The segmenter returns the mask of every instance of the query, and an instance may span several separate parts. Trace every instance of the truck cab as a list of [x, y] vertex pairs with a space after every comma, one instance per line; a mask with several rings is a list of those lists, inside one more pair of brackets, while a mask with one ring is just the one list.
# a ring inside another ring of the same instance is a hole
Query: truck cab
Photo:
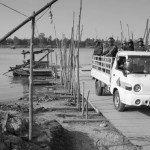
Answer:
[[[97, 92], [96, 90], [97, 93], [98, 89], [102, 91], [103, 88], [107, 85], [110, 91], [113, 96], [113, 100], [114, 106], [118, 111], [122, 111], [125, 109], [125, 105], [129, 105], [138, 106], [144, 105], [149, 106], [150, 104], [150, 52], [125, 51], [122, 51], [118, 52], [115, 59], [111, 58], [104, 58], [99, 58], [99, 64], [98, 61], [96, 65], [100, 67], [94, 67], [95, 62], [93, 60], [92, 71], [91, 69], [91, 74], [96, 80], [95, 85]], [[107, 59], [111, 59], [110, 63], [108, 63]], [[107, 70], [108, 65], [109, 67], [109, 73]], [[105, 73], [103, 68], [105, 66]], [[101, 61], [101, 60], [103, 60], [103, 65]], [[103, 67], [100, 69], [97, 68]]]

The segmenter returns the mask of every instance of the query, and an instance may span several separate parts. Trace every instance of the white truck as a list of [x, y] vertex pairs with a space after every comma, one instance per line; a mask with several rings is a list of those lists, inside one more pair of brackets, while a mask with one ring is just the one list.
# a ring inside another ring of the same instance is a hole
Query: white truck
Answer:
[[104, 90], [109, 90], [112, 95], [113, 93], [113, 101], [115, 109], [119, 111], [124, 111], [126, 105], [140, 106], [143, 105], [150, 106], [150, 52], [127, 51], [126, 51], [121, 51], [117, 53], [116, 58], [100, 56], [93, 56], [92, 64], [91, 75], [95, 80], [95, 89], [96, 93], [98, 96], [103, 95]]

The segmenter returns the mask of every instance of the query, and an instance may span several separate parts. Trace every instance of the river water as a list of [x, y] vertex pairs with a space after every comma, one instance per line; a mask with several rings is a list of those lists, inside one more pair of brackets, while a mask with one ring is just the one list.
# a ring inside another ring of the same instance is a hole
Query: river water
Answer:
[[[22, 64], [24, 58], [23, 57], [21, 53], [21, 52], [23, 49], [5, 49], [0, 48], [0, 102], [5, 101], [15, 100], [27, 94], [28, 88], [28, 78], [26, 77], [13, 77], [12, 72], [10, 72], [5, 75], [2, 74], [6, 72], [9, 70], [9, 67], [12, 67], [16, 65]], [[91, 64], [92, 58], [93, 49], [80, 49], [80, 65], [81, 65]], [[36, 57], [37, 60], [42, 56], [38, 55], [38, 57]], [[55, 59], [54, 55], [52, 55], [54, 61]], [[30, 50], [28, 49], [24, 49], [25, 50]], [[29, 57], [28, 55], [27, 57]]]

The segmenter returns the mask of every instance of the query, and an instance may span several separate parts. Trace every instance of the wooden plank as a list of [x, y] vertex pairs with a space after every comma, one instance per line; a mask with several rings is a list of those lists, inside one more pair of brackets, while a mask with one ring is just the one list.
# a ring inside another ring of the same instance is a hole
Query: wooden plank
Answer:
[[61, 122], [65, 123], [69, 123], [82, 122], [96, 122], [109, 121], [105, 118], [101, 118], [103, 119], [66, 119]]

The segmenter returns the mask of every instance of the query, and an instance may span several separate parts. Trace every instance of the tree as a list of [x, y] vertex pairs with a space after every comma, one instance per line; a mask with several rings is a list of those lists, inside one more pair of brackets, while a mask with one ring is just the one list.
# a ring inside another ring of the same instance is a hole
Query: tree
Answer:
[[14, 36], [13, 41], [14, 45], [19, 45], [20, 43], [20, 41], [18, 37]]
[[10, 45], [12, 45], [14, 43], [13, 40], [14, 39], [8, 38], [7, 40], [7, 44]]

